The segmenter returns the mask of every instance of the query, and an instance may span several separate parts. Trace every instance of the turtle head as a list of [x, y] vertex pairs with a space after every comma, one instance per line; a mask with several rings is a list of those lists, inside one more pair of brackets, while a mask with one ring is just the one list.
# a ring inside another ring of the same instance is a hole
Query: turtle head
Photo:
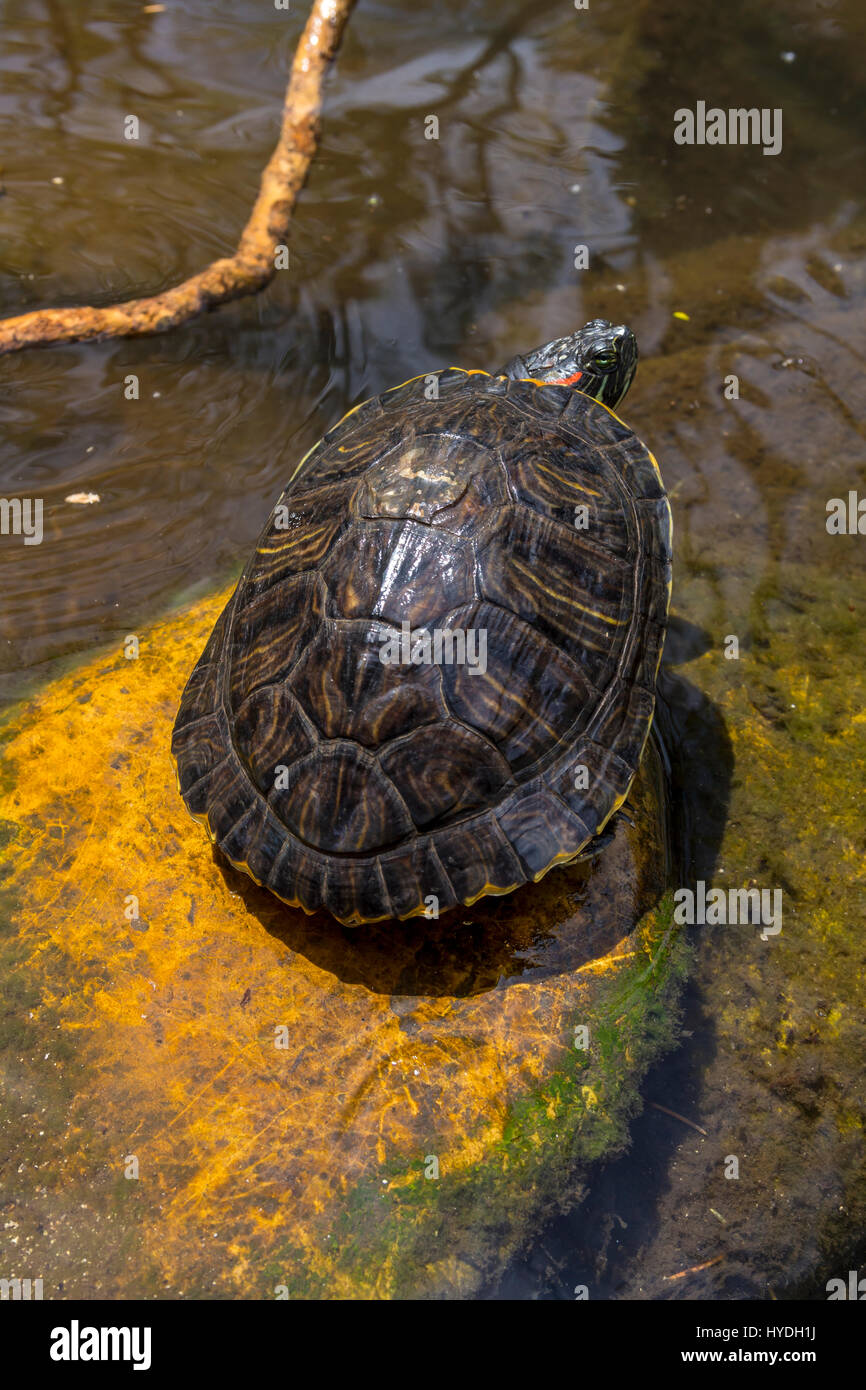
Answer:
[[582, 393], [593, 397], [609, 407], [615, 408], [627, 392], [636, 371], [638, 352], [635, 336], [626, 325], [614, 325], [604, 319], [595, 319], [571, 335], [551, 341], [527, 354], [515, 356], [495, 375], [503, 375], [513, 379], [531, 379], [548, 384], [570, 385]]

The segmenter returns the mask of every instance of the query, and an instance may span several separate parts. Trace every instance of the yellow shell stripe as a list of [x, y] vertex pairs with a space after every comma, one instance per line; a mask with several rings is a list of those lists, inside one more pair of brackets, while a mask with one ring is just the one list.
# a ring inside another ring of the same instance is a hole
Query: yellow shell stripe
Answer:
[[[600, 493], [588, 487], [573, 480], [569, 480], [569, 486], [592, 497], [601, 497]], [[559, 480], [559, 475], [553, 470], [536, 461], [535, 466], [538, 472], [544, 473], [550, 477]]]
[[586, 606], [552, 589], [538, 580], [536, 573], [529, 567], [514, 560], [514, 567], [521, 574], [533, 580], [535, 587], [545, 593], [555, 601], [577, 610], [612, 626], [622, 626], [622, 620], [608, 616], [598, 610]]
[[[299, 543], [288, 538], [282, 544], [273, 547], [263, 546], [258, 547], [257, 553], [261, 555], [276, 554], [282, 554], [293, 549], [291, 548]], [[317, 540], [327, 533], [328, 527], [323, 524], [316, 530], [309, 530], [308, 535], [310, 540]]]
[[[491, 374], [480, 369], [447, 368], [433, 373], [421, 373], [380, 394], [388, 395], [430, 375], [440, 375], [442, 370], [451, 370], [460, 371], [467, 375], [481, 375], [490, 376]], [[303, 456], [290, 478], [288, 482], [293, 482], [311, 455], [322, 441], [318, 440]], [[370, 397], [359, 403], [348, 411], [333, 428], [338, 429], [354, 414], [376, 397]]]

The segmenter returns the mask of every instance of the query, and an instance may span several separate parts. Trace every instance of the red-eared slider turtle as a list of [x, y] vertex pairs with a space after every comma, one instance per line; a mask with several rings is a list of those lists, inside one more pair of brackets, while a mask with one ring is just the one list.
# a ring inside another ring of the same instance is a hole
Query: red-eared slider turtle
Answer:
[[631, 330], [596, 319], [580, 331], [510, 361], [498, 374], [452, 368], [418, 377], [354, 408], [303, 458], [279, 501], [184, 690], [172, 740], [181, 794], [227, 858], [292, 906], [327, 910], [347, 925], [433, 913], [540, 879], [550, 868], [596, 851], [604, 828], [628, 795], [650, 728], [670, 594], [670, 511], [656, 461], [613, 410], [634, 378], [638, 350]]

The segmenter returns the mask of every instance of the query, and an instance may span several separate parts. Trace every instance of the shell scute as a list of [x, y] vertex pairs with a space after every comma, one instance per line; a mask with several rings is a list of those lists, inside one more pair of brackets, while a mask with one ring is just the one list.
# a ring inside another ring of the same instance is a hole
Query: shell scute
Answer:
[[448, 609], [467, 602], [475, 596], [474, 559], [469, 543], [436, 532], [416, 522], [403, 520], [373, 520], [356, 525], [337, 547], [321, 570], [328, 590], [328, 616], [351, 619], [374, 618], [400, 626], [405, 621], [413, 627], [436, 621]]
[[565, 861], [578, 853], [591, 837], [591, 832], [579, 815], [573, 812], [547, 789], [525, 789], [497, 812], [497, 819], [520, 860], [527, 878], [534, 879], [544, 873], [556, 860]]
[[401, 666], [381, 660], [384, 644], [395, 638], [394, 628], [377, 622], [364, 621], [348, 623], [325, 623], [300, 658], [290, 679], [291, 688], [308, 718], [326, 739], [349, 739], [371, 749], [445, 716], [438, 672], [430, 666]]
[[256, 785], [263, 795], [268, 796], [275, 786], [279, 768], [287, 768], [311, 751], [315, 743], [315, 738], [290, 689], [284, 684], [259, 687], [239, 706], [234, 723], [236, 746]]
[[285, 681], [296, 661], [317, 630], [323, 614], [320, 580], [313, 574], [294, 576], [268, 589], [237, 611], [232, 627], [230, 643], [230, 688], [231, 706], [234, 713], [257, 688]]
[[411, 817], [393, 785], [375, 761], [352, 743], [336, 741], [324, 745], [289, 769], [286, 787], [277, 787], [270, 793], [269, 804], [282, 822], [303, 842], [318, 850], [340, 854], [357, 854], [366, 850], [373, 851], [400, 841], [414, 832]]
[[489, 604], [479, 605], [464, 615], [454, 615], [455, 626], [470, 627], [486, 638], [486, 667], [453, 664], [441, 667], [445, 700], [452, 714], [497, 747], [515, 774], [525, 770], [551, 752], [591, 706], [591, 689], [578, 666], [533, 628], [513, 614]]
[[407, 807], [417, 828], [421, 831], [433, 823], [440, 823], [494, 804], [503, 790], [513, 780], [507, 760], [488, 740], [468, 729], [453, 723], [436, 723], [418, 729], [390, 745], [381, 755], [381, 765], [396, 787]]
[[632, 569], [625, 561], [601, 550], [589, 541], [581, 544], [575, 533], [523, 506], [506, 513], [494, 533], [479, 543], [480, 588], [485, 598], [509, 609], [582, 667], [590, 683], [598, 690], [605, 688], [617, 666], [630, 616]]
[[496, 819], [490, 812], [459, 825], [443, 829], [436, 835], [435, 848], [457, 902], [470, 903], [484, 894], [508, 892], [525, 880], [518, 858]]

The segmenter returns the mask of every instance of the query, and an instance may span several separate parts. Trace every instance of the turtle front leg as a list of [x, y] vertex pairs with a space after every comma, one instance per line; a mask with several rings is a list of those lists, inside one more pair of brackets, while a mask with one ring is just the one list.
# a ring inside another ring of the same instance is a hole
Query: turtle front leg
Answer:
[[623, 810], [618, 810], [610, 819], [602, 832], [591, 839], [583, 849], [568, 862], [573, 864], [593, 859], [609, 846], [615, 838], [620, 821], [624, 821], [627, 825], [634, 827], [635, 823], [629, 814]]

